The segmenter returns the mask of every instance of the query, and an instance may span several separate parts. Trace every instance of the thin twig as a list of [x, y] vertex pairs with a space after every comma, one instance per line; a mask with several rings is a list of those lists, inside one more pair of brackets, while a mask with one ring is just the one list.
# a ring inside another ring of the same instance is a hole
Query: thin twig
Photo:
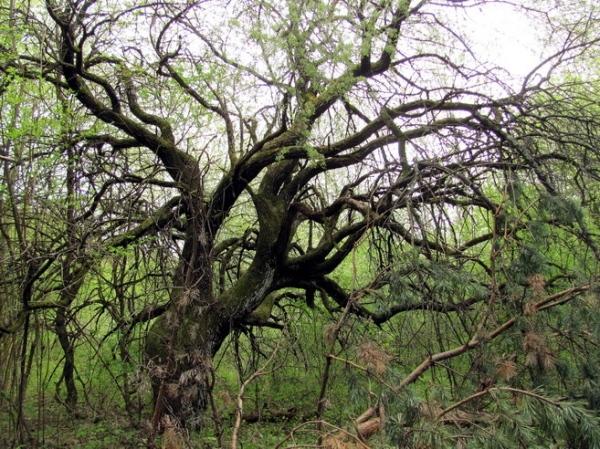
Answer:
[[238, 435], [243, 418], [243, 397], [246, 387], [257, 378], [270, 374], [278, 370], [281, 366], [281, 364], [268, 371], [265, 370], [270, 364], [282, 345], [283, 339], [279, 339], [276, 346], [263, 366], [256, 371], [245, 381], [241, 384], [236, 400], [236, 420], [233, 428], [231, 440], [232, 441], [231, 446], [232, 449], [237, 449], [238, 445]]

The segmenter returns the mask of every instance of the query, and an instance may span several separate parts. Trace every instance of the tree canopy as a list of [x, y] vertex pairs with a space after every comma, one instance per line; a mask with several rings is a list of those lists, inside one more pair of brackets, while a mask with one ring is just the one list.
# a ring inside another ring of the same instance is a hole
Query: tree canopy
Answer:
[[[312, 331], [326, 335], [318, 344], [318, 382], [306, 420], [315, 418], [318, 444], [327, 444], [328, 394], [337, 368], [358, 382], [347, 393], [369, 390], [358, 400], [367, 412], [351, 432], [360, 443], [371, 430], [384, 428], [396, 445], [493, 444], [507, 448], [561, 439], [573, 447], [599, 447], [597, 349], [600, 339], [597, 291], [599, 188], [597, 49], [599, 12], [587, 2], [460, 0], [157, 1], [53, 0], [38, 2], [12, 0], [0, 8], [0, 164], [0, 331], [3, 401], [10, 405], [7, 417], [21, 445], [33, 438], [25, 411], [37, 359], [55, 366], [56, 399], [73, 415], [81, 414], [78, 353], [91, 346], [97, 357], [110, 340], [119, 359], [135, 369], [121, 377], [105, 363], [130, 415], [132, 372], [151, 378], [154, 406], [145, 414], [153, 434], [202, 429], [209, 408], [221, 438], [214, 388], [219, 379], [218, 364], [243, 338], [258, 365], [240, 381], [232, 443], [235, 448], [243, 412], [244, 387], [287, 363], [273, 360], [296, 327], [295, 347], [315, 347]], [[468, 22], [502, 12], [527, 19], [539, 34], [539, 58], [522, 77], [494, 64]], [[413, 399], [428, 394], [427, 382], [438, 393], [425, 401]], [[257, 332], [272, 352], [270, 356], [257, 344]]]

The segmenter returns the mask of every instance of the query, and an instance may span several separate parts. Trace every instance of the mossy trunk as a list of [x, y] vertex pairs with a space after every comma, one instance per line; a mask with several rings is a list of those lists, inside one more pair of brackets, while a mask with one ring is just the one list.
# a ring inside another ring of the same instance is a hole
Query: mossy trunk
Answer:
[[202, 418], [207, 406], [211, 389], [212, 359], [217, 347], [222, 343], [224, 336], [218, 337], [205, 325], [206, 321], [201, 319], [196, 323], [193, 312], [174, 318], [171, 311], [155, 321], [148, 335], [146, 349], [153, 387], [154, 405], [152, 424], [155, 429], [176, 425], [189, 429], [200, 429], [203, 423]]
[[[253, 197], [257, 209], [260, 226], [254, 257], [248, 269], [224, 292], [215, 298], [213, 290], [212, 255], [212, 235], [203, 211], [195, 211], [191, 206], [186, 238], [178, 271], [174, 276], [169, 310], [154, 323], [147, 338], [146, 353], [154, 388], [155, 407], [152, 419], [154, 430], [175, 423], [189, 429], [200, 429], [212, 386], [212, 360], [227, 336], [245, 318], [262, 303], [273, 287], [287, 240], [279, 238], [286, 210], [283, 205], [270, 191], [277, 190], [272, 186], [280, 178], [278, 169], [267, 175], [261, 184], [261, 194]], [[187, 204], [203, 204], [199, 201]]]
[[204, 222], [195, 214], [189, 220], [189, 225], [178, 269], [174, 275], [169, 308], [165, 314], [157, 319], [152, 326], [148, 335], [145, 350], [154, 392], [154, 408], [152, 423], [154, 429], [162, 429], [176, 425], [191, 429], [202, 427], [202, 416], [207, 406], [212, 372], [212, 358], [222, 343], [228, 332], [225, 321], [217, 316], [212, 289], [211, 241], [204, 230]]
[[[202, 296], [203, 291], [186, 292], [175, 288], [170, 308], [166, 314], [158, 318], [152, 326], [147, 337], [145, 350], [153, 386], [154, 400], [155, 405], [152, 420], [153, 428], [158, 430], [174, 423], [188, 429], [201, 429], [203, 422], [203, 415], [208, 405], [211, 392], [213, 375], [212, 360], [231, 330], [264, 299], [273, 280], [274, 270], [251, 268], [248, 274], [238, 281], [237, 285], [227, 293], [216, 299], [209, 295]], [[177, 308], [176, 303], [186, 303], [185, 307]], [[191, 298], [184, 297], [190, 294], [195, 297]]]
[[[216, 299], [208, 295], [202, 296], [203, 291], [197, 290], [190, 292], [175, 289], [170, 308], [166, 314], [158, 318], [152, 326], [147, 337], [145, 350], [153, 386], [155, 407], [152, 418], [152, 425], [155, 430], [161, 430], [175, 423], [187, 429], [201, 429], [203, 422], [203, 416], [209, 402], [212, 386], [213, 373], [212, 360], [226, 338], [239, 322], [264, 300], [273, 281], [275, 270], [267, 268], [263, 269], [250, 267], [248, 274], [244, 275], [230, 291]], [[173, 304], [187, 303], [185, 307], [178, 307]], [[190, 295], [195, 296], [191, 299], [184, 296]]]

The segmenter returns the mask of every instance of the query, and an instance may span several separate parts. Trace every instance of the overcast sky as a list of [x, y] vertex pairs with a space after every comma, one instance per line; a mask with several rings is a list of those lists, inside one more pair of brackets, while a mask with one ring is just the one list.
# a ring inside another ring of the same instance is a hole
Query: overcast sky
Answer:
[[[473, 42], [473, 48], [481, 61], [495, 64], [507, 70], [515, 80], [513, 88], [518, 88], [523, 78], [543, 59], [543, 55], [547, 53], [540, 42], [542, 32], [536, 29], [534, 23], [521, 12], [515, 11], [514, 7], [504, 4], [488, 4], [483, 7], [477, 7], [462, 9], [458, 7], [455, 11], [457, 23], [461, 25], [461, 30], [467, 30]], [[506, 77], [502, 77], [504, 81], [508, 81]]]

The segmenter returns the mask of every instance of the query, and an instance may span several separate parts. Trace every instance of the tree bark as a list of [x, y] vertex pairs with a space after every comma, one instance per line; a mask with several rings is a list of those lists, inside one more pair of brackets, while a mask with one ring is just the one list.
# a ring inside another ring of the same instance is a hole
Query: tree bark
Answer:
[[166, 425], [166, 420], [173, 420], [187, 429], [202, 428], [202, 416], [207, 407], [212, 385], [212, 359], [230, 332], [263, 301], [273, 287], [278, 267], [281, 263], [287, 240], [282, 243], [281, 236], [286, 214], [277, 197], [269, 194], [277, 180], [277, 169], [273, 169], [271, 175], [267, 175], [254, 199], [260, 224], [255, 257], [245, 273], [229, 288], [218, 297], [214, 297], [212, 263], [213, 242], [208, 216], [200, 206], [203, 202], [200, 197], [188, 198], [188, 228], [179, 266], [173, 277], [169, 310], [154, 323], [147, 338], [146, 353], [153, 385], [155, 405], [152, 421], [153, 428], [158, 431]]
[[[58, 308], [56, 312], [55, 325], [55, 331], [64, 354], [64, 358], [63, 369], [61, 379], [64, 383], [66, 390], [66, 397], [64, 400], [64, 404], [69, 412], [75, 412], [78, 400], [78, 394], [74, 376], [75, 370], [75, 349], [72, 341], [68, 334], [67, 319], [67, 314], [65, 308]], [[60, 397], [60, 380], [57, 384], [57, 396]]]

